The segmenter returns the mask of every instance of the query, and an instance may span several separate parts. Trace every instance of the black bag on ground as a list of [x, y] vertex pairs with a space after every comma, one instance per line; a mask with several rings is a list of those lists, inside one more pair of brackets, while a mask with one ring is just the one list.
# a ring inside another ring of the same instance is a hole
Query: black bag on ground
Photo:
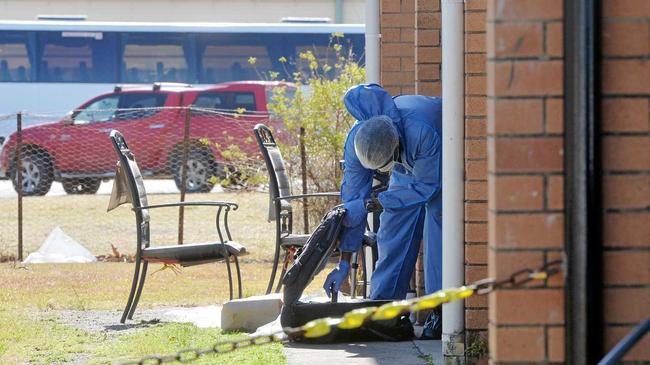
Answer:
[[325, 215], [316, 229], [310, 236], [305, 244], [297, 253], [298, 257], [287, 271], [282, 280], [284, 285], [283, 294], [283, 302], [286, 304], [292, 304], [297, 302], [302, 295], [304, 290], [318, 272], [323, 269], [328, 259], [334, 250], [342, 225], [342, 223], [346, 210], [338, 205]]
[[[312, 320], [325, 317], [340, 317], [347, 312], [359, 308], [382, 305], [391, 302], [386, 300], [331, 303], [304, 303], [299, 301], [305, 288], [324, 267], [328, 259], [334, 250], [342, 226], [342, 222], [346, 211], [341, 206], [337, 206], [325, 215], [302, 249], [298, 252], [298, 256], [283, 278], [283, 306], [280, 319], [283, 327], [298, 327]], [[329, 335], [317, 339], [298, 338], [294, 340], [302, 342], [325, 343], [363, 341], [401, 341], [413, 339], [414, 329], [407, 315], [403, 315], [391, 320], [368, 322], [358, 329], [348, 330], [333, 328]]]
[[[317, 343], [343, 343], [373, 341], [408, 341], [414, 337], [414, 329], [407, 313], [390, 320], [368, 322], [356, 329], [346, 330], [333, 327], [328, 335], [317, 338], [309, 338], [301, 337], [293, 340], [300, 342]], [[283, 305], [281, 315], [281, 323], [283, 327], [297, 327], [303, 325], [309, 321], [325, 317], [341, 317], [351, 310], [373, 306], [380, 306], [392, 301], [380, 300], [367, 300], [356, 302], [326, 303], [308, 303], [298, 302], [291, 305]]]

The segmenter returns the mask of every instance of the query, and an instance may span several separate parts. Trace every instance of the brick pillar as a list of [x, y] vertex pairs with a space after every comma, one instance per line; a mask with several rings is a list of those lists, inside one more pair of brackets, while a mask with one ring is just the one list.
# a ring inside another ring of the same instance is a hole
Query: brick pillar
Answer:
[[[603, 5], [603, 56], [602, 123], [603, 141], [604, 247], [604, 283], [605, 343], [607, 352], [637, 323], [648, 316], [650, 308], [650, 212], [650, 44], [648, 40], [650, 32], [650, 2], [643, 0], [628, 0], [624, 1], [604, 0]], [[646, 335], [623, 360], [629, 361], [650, 362], [650, 336]]]
[[381, 82], [384, 87], [391, 95], [414, 94], [415, 67], [414, 56], [415, 0], [381, 0], [381, 22], [380, 26], [381, 32]]
[[[440, 40], [440, 0], [415, 0], [415, 9], [414, 17], [415, 33], [413, 45], [414, 49], [414, 93], [419, 95], [440, 96], [441, 92], [440, 67], [441, 63]], [[424, 289], [424, 279], [423, 250], [421, 246], [418, 258], [416, 280], [418, 288], [417, 293], [420, 296], [425, 294]], [[419, 322], [423, 323], [429, 311], [419, 312], [417, 316]]]
[[[559, 0], [490, 0], [487, 9], [487, 37], [488, 77], [487, 83], [488, 175], [489, 210], [488, 215], [488, 250], [489, 276], [503, 278], [518, 269], [538, 266], [548, 261], [561, 257], [564, 241], [564, 214], [562, 208], [563, 141], [562, 110], [563, 79], [562, 42], [562, 16], [563, 2]], [[495, 364], [516, 362], [526, 363], [562, 362], [564, 358], [563, 348], [564, 298], [562, 278], [556, 276], [545, 283], [524, 288], [500, 290], [489, 295], [489, 335], [490, 361]]]
[[[486, 73], [486, 9], [487, 5], [485, 0], [467, 0], [465, 6], [465, 182], [465, 282], [469, 283], [487, 276], [487, 184]], [[476, 297], [466, 300], [466, 311], [465, 315], [467, 359], [469, 364], [487, 362], [486, 346], [488, 321], [487, 306], [487, 297]]]
[[441, 96], [441, 81], [440, 77], [441, 69], [441, 45], [440, 40], [441, 28], [440, 30], [441, 23], [440, 0], [416, 0], [415, 7], [415, 93], [420, 95], [437, 96]]

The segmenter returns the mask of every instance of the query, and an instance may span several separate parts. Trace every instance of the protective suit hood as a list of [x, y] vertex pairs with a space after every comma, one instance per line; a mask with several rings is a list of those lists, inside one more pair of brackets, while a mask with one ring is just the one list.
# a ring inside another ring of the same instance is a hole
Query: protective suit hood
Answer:
[[344, 97], [344, 103], [349, 113], [359, 121], [364, 121], [374, 116], [385, 115], [391, 118], [394, 123], [399, 126], [401, 118], [399, 111], [396, 106], [391, 95], [386, 92], [379, 84], [363, 84], [352, 87], [346, 93]]

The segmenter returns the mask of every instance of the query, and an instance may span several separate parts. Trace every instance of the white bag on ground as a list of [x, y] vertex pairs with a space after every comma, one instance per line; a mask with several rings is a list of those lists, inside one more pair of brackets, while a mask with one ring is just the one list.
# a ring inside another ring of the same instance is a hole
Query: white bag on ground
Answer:
[[60, 227], [55, 227], [38, 250], [30, 254], [23, 262], [24, 264], [33, 263], [85, 263], [96, 262], [96, 258], [84, 247], [69, 236], [64, 233]]

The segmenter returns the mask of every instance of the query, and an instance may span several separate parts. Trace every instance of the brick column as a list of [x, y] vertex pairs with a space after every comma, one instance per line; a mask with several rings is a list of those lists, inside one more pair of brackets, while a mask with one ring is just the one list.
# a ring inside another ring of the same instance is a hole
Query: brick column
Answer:
[[441, 45], [440, 41], [441, 27], [441, 19], [440, 0], [416, 0], [415, 5], [415, 93], [420, 95], [437, 96], [441, 96], [441, 81], [440, 77], [441, 69]]
[[[637, 323], [650, 314], [650, 116], [650, 2], [643, 0], [604, 0], [603, 5], [603, 46], [602, 103], [603, 113], [602, 124], [603, 140], [604, 247], [604, 282], [605, 342], [607, 352]], [[623, 360], [645, 362], [650, 361], [650, 336], [646, 336]]]
[[[414, 49], [414, 93], [420, 95], [437, 96], [441, 96], [441, 84], [440, 75], [441, 59], [440, 36], [440, 0], [415, 0], [415, 11], [414, 15], [415, 27], [415, 33], [413, 45]], [[421, 247], [416, 268], [417, 295], [424, 295], [424, 283], [423, 248]], [[423, 311], [417, 315], [418, 321], [423, 323], [429, 311]]]
[[[564, 242], [564, 214], [562, 208], [563, 140], [562, 112], [563, 74], [562, 49], [562, 0], [489, 0], [487, 10], [488, 78], [487, 82], [488, 180], [489, 210], [488, 214], [489, 248], [488, 252], [489, 276], [503, 278], [518, 269], [537, 266], [561, 256]], [[495, 364], [504, 363], [560, 362], [564, 360], [563, 348], [564, 296], [561, 277], [555, 277], [540, 285], [494, 292], [489, 297], [489, 331], [490, 361]]]
[[[467, 0], [465, 6], [465, 151], [465, 282], [469, 283], [487, 276], [487, 183], [486, 74], [486, 9], [487, 5], [485, 0]], [[466, 345], [468, 349], [468, 363], [486, 362], [488, 356], [484, 352], [487, 339], [488, 316], [487, 311], [487, 297], [477, 297], [466, 299]]]
[[381, 22], [380, 26], [381, 32], [381, 82], [384, 87], [391, 95], [414, 94], [415, 67], [414, 56], [415, 12], [415, 0], [381, 0]]

